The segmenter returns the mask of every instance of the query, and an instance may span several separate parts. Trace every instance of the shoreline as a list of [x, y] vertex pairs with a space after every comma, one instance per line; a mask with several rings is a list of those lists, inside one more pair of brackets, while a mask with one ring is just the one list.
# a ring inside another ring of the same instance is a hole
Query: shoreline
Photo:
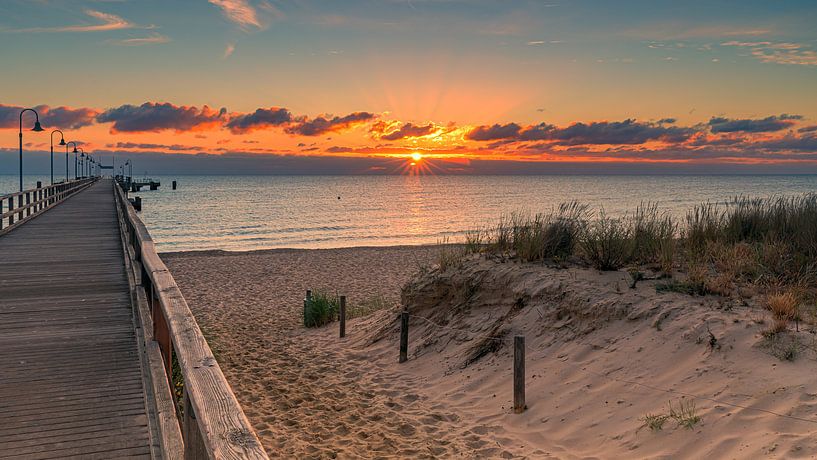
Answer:
[[437, 249], [443, 247], [449, 247], [458, 243], [445, 244], [435, 243], [428, 244], [414, 244], [371, 246], [352, 246], [325, 248], [275, 248], [243, 250], [206, 249], [196, 250], [168, 251], [161, 251], [157, 253], [162, 257], [185, 257], [208, 256], [232, 256], [252, 254], [286, 253], [299, 252], [326, 252], [349, 251], [394, 250]]

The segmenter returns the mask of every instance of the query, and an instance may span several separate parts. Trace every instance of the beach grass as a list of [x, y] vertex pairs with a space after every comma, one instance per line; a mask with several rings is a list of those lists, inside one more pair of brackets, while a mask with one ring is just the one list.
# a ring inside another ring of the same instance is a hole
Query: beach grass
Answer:
[[311, 298], [305, 301], [303, 322], [305, 327], [321, 327], [337, 319], [340, 306], [340, 302], [338, 296], [329, 294], [322, 291], [314, 291]]
[[[563, 204], [549, 213], [530, 214], [516, 213], [501, 217], [495, 225], [467, 233], [465, 244], [450, 244], [443, 240], [438, 266], [443, 271], [460, 265], [463, 259], [474, 253], [500, 256], [504, 259], [532, 262], [576, 260], [600, 270], [639, 269], [645, 267], [664, 274], [669, 279], [656, 284], [657, 290], [680, 292], [692, 295], [712, 294], [730, 297], [741, 285], [752, 284], [768, 292], [787, 287], [797, 290], [800, 303], [817, 298], [813, 285], [817, 284], [817, 193], [792, 197], [776, 196], [763, 198], [737, 197], [722, 203], [703, 203], [695, 207], [680, 221], [661, 211], [655, 203], [643, 203], [632, 212], [620, 217], [611, 217], [602, 210], [595, 212], [587, 205], [574, 201]], [[780, 313], [777, 323], [789, 323]], [[775, 305], [792, 300], [780, 298]]]

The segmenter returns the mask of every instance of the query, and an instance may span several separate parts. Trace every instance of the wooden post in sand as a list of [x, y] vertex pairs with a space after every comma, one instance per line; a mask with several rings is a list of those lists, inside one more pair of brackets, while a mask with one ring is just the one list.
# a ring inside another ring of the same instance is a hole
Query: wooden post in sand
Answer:
[[339, 319], [339, 337], [344, 339], [346, 332], [346, 296], [340, 296]]
[[407, 362], [408, 342], [409, 313], [405, 310], [401, 312], [401, 325], [400, 344], [399, 363]]
[[305, 326], [307, 326], [306, 322], [307, 318], [307, 310], [308, 304], [311, 300], [312, 295], [312, 291], [308, 289], [306, 293], [304, 301], [303, 314], [303, 322]]
[[513, 379], [514, 399], [514, 413], [520, 413], [524, 412], [526, 408], [525, 401], [525, 337], [520, 335], [514, 336], [514, 375]]

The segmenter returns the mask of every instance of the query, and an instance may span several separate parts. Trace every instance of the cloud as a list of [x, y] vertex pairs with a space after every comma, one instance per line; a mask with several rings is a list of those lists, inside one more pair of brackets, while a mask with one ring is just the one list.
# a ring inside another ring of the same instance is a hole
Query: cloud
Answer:
[[397, 129], [386, 134], [379, 135], [380, 139], [392, 141], [412, 137], [419, 137], [424, 136], [438, 132], [439, 129], [432, 123], [425, 125], [415, 125], [409, 122], [404, 124]]
[[235, 50], [236, 46], [234, 43], [228, 43], [226, 46], [222, 57], [225, 59], [232, 55]]
[[10, 30], [10, 32], [19, 32], [23, 33], [34, 32], [38, 33], [49, 32], [92, 32], [107, 31], [138, 28], [145, 29], [151, 29], [155, 26], [139, 26], [119, 16], [94, 10], [87, 9], [83, 12], [90, 17], [100, 22], [99, 24], [86, 24], [66, 26], [50, 27], [40, 27]]
[[733, 40], [721, 44], [721, 46], [725, 46], [745, 48], [750, 48], [752, 56], [762, 62], [789, 65], [817, 66], [817, 51], [808, 48], [808, 46], [800, 43], [784, 42], [756, 41], [739, 41]]
[[218, 7], [222, 10], [222, 14], [229, 20], [245, 30], [253, 28], [262, 30], [263, 26], [259, 18], [257, 10], [246, 0], [207, 0], [212, 4]]
[[336, 132], [351, 128], [375, 119], [378, 116], [369, 112], [356, 112], [342, 117], [336, 117], [320, 116], [310, 120], [304, 116], [289, 126], [285, 129], [287, 133], [308, 136], [315, 136], [330, 132]]
[[136, 46], [168, 43], [172, 40], [168, 37], [157, 33], [153, 33], [146, 37], [133, 38], [116, 40], [110, 40], [109, 43], [126, 46]]
[[817, 125], [813, 125], [815, 126], [809, 126], [798, 129], [798, 132], [802, 133], [813, 132], [817, 132]]
[[203, 147], [199, 146], [193, 146], [178, 144], [174, 144], [170, 145], [166, 144], [142, 143], [123, 142], [118, 142], [115, 148], [124, 149], [158, 150], [179, 151], [203, 150]]
[[171, 129], [179, 132], [205, 128], [219, 125], [223, 123], [226, 117], [226, 109], [214, 110], [205, 105], [200, 109], [193, 106], [176, 106], [170, 103], [156, 103], [148, 102], [139, 106], [125, 105], [115, 108], [109, 109], [97, 116], [97, 121], [101, 123], [113, 123], [111, 132], [154, 132]]
[[503, 125], [481, 126], [475, 128], [466, 134], [466, 139], [481, 141], [509, 140], [516, 141], [534, 141], [539, 140], [550, 141], [556, 144], [563, 145], [596, 144], [640, 144], [650, 141], [680, 142], [689, 138], [694, 132], [692, 128], [671, 127], [663, 126], [663, 123], [646, 123], [638, 122], [632, 119], [628, 119], [620, 122], [594, 122], [586, 123], [580, 122], [561, 128], [544, 123], [523, 127], [515, 123], [511, 123]]
[[241, 133], [273, 126], [280, 126], [290, 123], [293, 119], [292, 115], [288, 109], [277, 107], [272, 107], [267, 109], [258, 108], [254, 113], [241, 115], [232, 117], [226, 126], [232, 133]]
[[[75, 109], [63, 106], [53, 108], [47, 105], [40, 105], [33, 108], [38, 112], [39, 118], [44, 128], [49, 129], [76, 129], [93, 124], [95, 117], [99, 114], [98, 110], [90, 108], [77, 108]], [[25, 108], [16, 106], [8, 106], [0, 104], [0, 128], [19, 128], [19, 118], [20, 112]], [[24, 130], [26, 125], [28, 118], [24, 122]], [[33, 116], [27, 113], [27, 117]]]
[[515, 123], [509, 123], [504, 125], [496, 124], [489, 126], [480, 126], [476, 127], [467, 133], [465, 137], [467, 139], [479, 141], [485, 141], [505, 139], [515, 138], [521, 129], [521, 126]]
[[795, 124], [797, 120], [801, 120], [803, 116], [783, 114], [779, 116], [771, 116], [761, 119], [732, 119], [721, 117], [712, 117], [708, 123], [711, 132], [716, 134], [721, 133], [734, 133], [738, 132], [751, 133], [771, 132], [783, 130], [788, 128]]

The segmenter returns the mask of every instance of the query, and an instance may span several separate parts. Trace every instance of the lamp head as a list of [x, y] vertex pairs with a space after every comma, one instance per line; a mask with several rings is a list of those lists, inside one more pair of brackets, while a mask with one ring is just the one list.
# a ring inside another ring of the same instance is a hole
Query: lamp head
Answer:
[[75, 153], [78, 153], [78, 151], [76, 147], [74, 147], [73, 152], [73, 153], [77, 154]]
[[66, 144], [64, 140], [64, 138], [61, 138], [59, 145], [63, 146], [67, 145]]
[[35, 121], [34, 128], [33, 126], [32, 131], [39, 132], [43, 131], [44, 130], [41, 125], [39, 121]]

